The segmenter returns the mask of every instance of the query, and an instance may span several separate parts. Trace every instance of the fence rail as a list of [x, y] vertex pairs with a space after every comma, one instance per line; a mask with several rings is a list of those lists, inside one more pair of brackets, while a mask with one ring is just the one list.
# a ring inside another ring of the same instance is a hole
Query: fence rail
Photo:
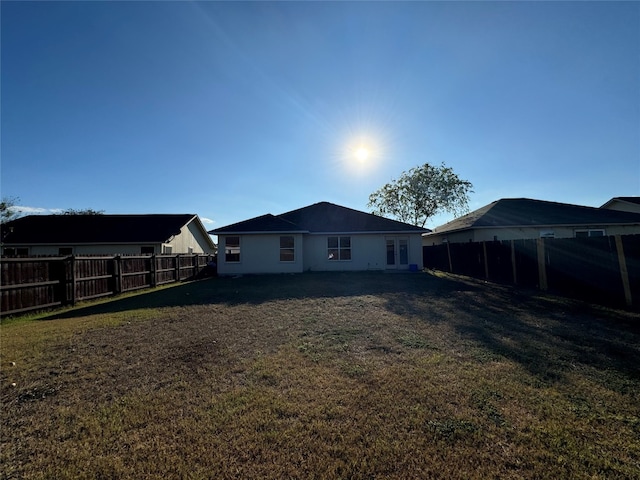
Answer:
[[180, 281], [193, 278], [200, 274], [214, 258], [214, 255], [191, 254], [187, 255], [102, 256], [78, 256], [15, 258], [2, 258], [1, 265], [0, 287], [1, 305], [0, 312], [4, 315], [8, 315], [65, 305], [73, 305], [77, 302]]
[[424, 267], [485, 279], [501, 283], [509, 283], [527, 287], [531, 287], [606, 304], [640, 306], [640, 235], [560, 239], [547, 238], [469, 243], [456, 243], [422, 247]]

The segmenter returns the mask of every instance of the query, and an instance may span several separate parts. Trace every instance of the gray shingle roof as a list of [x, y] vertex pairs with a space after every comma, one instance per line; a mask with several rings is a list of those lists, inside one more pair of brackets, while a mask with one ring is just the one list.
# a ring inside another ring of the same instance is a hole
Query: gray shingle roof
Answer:
[[429, 230], [397, 221], [326, 202], [320, 202], [315, 204], [288, 212], [276, 216], [269, 214], [210, 231], [211, 234], [245, 233], [270, 233], [285, 232], [318, 233], [381, 233], [386, 232], [421, 233], [428, 232]]
[[494, 228], [524, 226], [583, 225], [640, 224], [640, 214], [613, 210], [523, 198], [501, 199], [493, 202], [470, 213], [436, 228], [433, 233], [441, 233], [474, 228], [490, 227]]
[[168, 241], [173, 235], [179, 234], [182, 227], [197, 217], [193, 214], [152, 214], [150, 215], [34, 215], [18, 218], [2, 226], [3, 242], [7, 244], [74, 244], [119, 243], [160, 243]]
[[640, 197], [615, 197], [615, 199], [616, 199], [624, 201], [631, 203], [640, 204]]
[[636, 197], [630, 196], [632, 197], [615, 197], [608, 201], [604, 204], [601, 207], [601, 208], [617, 200], [624, 202], [640, 205], [640, 197]]
[[282, 233], [297, 233], [304, 232], [304, 229], [282, 218], [269, 214], [264, 215], [216, 229], [209, 232], [210, 234], [225, 233], [263, 233], [267, 232]]

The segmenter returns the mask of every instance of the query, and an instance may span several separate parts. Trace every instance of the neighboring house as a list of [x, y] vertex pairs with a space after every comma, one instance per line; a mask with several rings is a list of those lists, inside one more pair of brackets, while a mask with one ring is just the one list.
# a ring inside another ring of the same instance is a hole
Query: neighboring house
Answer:
[[422, 249], [421, 234], [429, 230], [326, 202], [321, 202], [279, 215], [268, 214], [214, 230], [208, 232], [218, 236], [218, 275], [229, 275], [259, 273], [295, 273], [307, 271], [352, 271], [398, 269], [409, 270], [411, 265], [422, 267]]
[[423, 242], [425, 246], [437, 245], [448, 242], [457, 243], [540, 238], [563, 238], [634, 234], [640, 234], [640, 213], [635, 213], [522, 198], [498, 200], [468, 214], [436, 228], [433, 232], [423, 235]]
[[640, 197], [614, 197], [599, 208], [631, 212], [640, 213]]
[[191, 214], [110, 215], [34, 215], [22, 217], [2, 225], [2, 240], [3, 254], [8, 256], [65, 255], [167, 254], [214, 253], [215, 245], [197, 215]]

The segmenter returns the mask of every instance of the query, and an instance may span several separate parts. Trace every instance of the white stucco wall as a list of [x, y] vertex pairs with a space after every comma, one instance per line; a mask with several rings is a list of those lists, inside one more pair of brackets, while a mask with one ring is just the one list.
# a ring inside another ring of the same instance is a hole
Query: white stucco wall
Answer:
[[[226, 262], [224, 251], [226, 235], [219, 235], [218, 274], [225, 275], [264, 273], [297, 273], [305, 271], [349, 271], [382, 270], [386, 269], [386, 235], [353, 234], [294, 235], [295, 239], [296, 256], [294, 262], [280, 262], [280, 234], [274, 235], [240, 235], [240, 262]], [[329, 260], [327, 240], [329, 236], [351, 236], [351, 260]], [[396, 236], [408, 240], [408, 264], [398, 268], [408, 269], [410, 264], [416, 264], [420, 270], [422, 266], [422, 249], [421, 236], [417, 234]]]
[[227, 262], [225, 256], [225, 240], [228, 235], [218, 235], [218, 275], [227, 275], [271, 273], [299, 273], [303, 271], [304, 242], [301, 234], [281, 234], [294, 237], [295, 253], [295, 260], [291, 262], [280, 262], [280, 233], [271, 235], [240, 235], [240, 262]]
[[[422, 257], [422, 246], [420, 234], [402, 235], [366, 234], [345, 234], [341, 235], [333, 234], [313, 234], [305, 236], [305, 271], [349, 271], [382, 270], [390, 268], [386, 263], [387, 258], [386, 239], [401, 238], [408, 240], [408, 264], [396, 268], [408, 269], [410, 264], [416, 264], [420, 270], [423, 264]], [[327, 240], [329, 236], [351, 236], [351, 260], [329, 260]]]

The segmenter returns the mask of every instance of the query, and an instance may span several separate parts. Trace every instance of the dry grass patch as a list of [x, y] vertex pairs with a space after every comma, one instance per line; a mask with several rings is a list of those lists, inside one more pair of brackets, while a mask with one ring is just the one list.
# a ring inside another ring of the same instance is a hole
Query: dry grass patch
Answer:
[[640, 316], [457, 278], [438, 278], [425, 274], [388, 275], [370, 274], [315, 274], [215, 279], [67, 312], [60, 318], [28, 322], [14, 322], [0, 326], [2, 345], [2, 421], [1, 444], [2, 478], [605, 478], [640, 477], [640, 373]]

